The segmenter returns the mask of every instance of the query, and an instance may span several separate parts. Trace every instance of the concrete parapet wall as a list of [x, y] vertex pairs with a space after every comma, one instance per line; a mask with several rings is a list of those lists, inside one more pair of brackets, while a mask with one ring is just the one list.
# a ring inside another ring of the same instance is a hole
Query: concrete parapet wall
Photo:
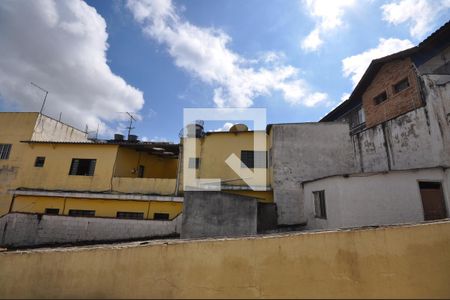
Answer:
[[146, 245], [130, 244], [95, 247], [49, 249], [0, 253], [0, 294], [2, 298], [429, 298], [450, 298], [450, 221], [415, 225], [341, 231], [290, 234], [245, 238], [208, 240], [151, 242]]
[[180, 233], [181, 219], [181, 215], [171, 221], [138, 220], [99, 218], [75, 217], [31, 214], [11, 213], [0, 218], [0, 245], [4, 247], [25, 247], [52, 244], [73, 243], [103, 241], [128, 240], [135, 239], [167, 236]]
[[236, 236], [257, 235], [257, 199], [245, 196], [216, 192], [194, 191], [196, 192], [184, 192], [184, 205], [181, 238], [194, 238], [218, 236]]

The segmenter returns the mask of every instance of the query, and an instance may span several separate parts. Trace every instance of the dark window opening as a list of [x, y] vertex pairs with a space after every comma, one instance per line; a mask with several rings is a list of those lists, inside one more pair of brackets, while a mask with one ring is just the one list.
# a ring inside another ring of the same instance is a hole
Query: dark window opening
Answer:
[[144, 173], [145, 167], [143, 165], [139, 165], [138, 168], [138, 176], [139, 178], [143, 178], [144, 177]]
[[72, 159], [71, 167], [70, 168], [69, 175], [70, 175], [93, 176], [96, 164], [96, 159]]
[[365, 123], [365, 116], [364, 109], [361, 107], [358, 108], [353, 110], [349, 115], [348, 120], [349, 118], [350, 128], [353, 129], [360, 126], [360, 125]]
[[117, 212], [116, 216], [117, 218], [126, 219], [144, 219], [144, 213], [136, 212]]
[[70, 211], [69, 209], [69, 216], [76, 216], [91, 217], [95, 216], [95, 211], [93, 210], [75, 210], [71, 209]]
[[444, 199], [444, 196], [441, 183], [439, 182], [419, 182], [420, 193], [421, 197], [424, 214], [424, 220], [434, 220], [447, 218], [447, 211]]
[[0, 159], [5, 160], [9, 158], [10, 152], [12, 145], [13, 144], [0, 144]]
[[394, 92], [394, 93], [398, 93], [406, 89], [410, 86], [409, 83], [408, 78], [406, 78], [397, 83], [393, 86]]
[[169, 214], [167, 213], [154, 213], [153, 219], [156, 220], [169, 220]]
[[254, 151], [242, 150], [241, 153], [241, 167], [254, 168], [267, 168], [267, 151]]
[[189, 158], [189, 163], [188, 167], [192, 169], [199, 169], [200, 162], [200, 158]]
[[36, 157], [34, 166], [37, 167], [43, 167], [45, 162], [45, 157], [41, 157], [40, 156]]
[[325, 195], [325, 191], [323, 190], [321, 191], [317, 191], [313, 192], [314, 200], [315, 217], [318, 218], [326, 219], [327, 217], [326, 210]]
[[383, 92], [375, 97], [374, 96], [374, 101], [376, 105], [377, 105], [387, 100], [387, 95], [385, 91]]
[[45, 210], [45, 214], [54, 215], [58, 215], [59, 213], [59, 209], [53, 208], [46, 208]]

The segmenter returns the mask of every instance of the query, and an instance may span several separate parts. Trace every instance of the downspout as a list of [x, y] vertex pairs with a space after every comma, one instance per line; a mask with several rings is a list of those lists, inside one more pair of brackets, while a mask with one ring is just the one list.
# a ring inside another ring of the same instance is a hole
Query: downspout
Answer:
[[180, 140], [179, 153], [178, 158], [177, 175], [176, 179], [175, 192], [174, 191], [175, 196], [178, 196], [179, 190], [179, 184], [181, 169], [181, 165], [183, 157], [182, 152], [182, 147], [181, 138]]

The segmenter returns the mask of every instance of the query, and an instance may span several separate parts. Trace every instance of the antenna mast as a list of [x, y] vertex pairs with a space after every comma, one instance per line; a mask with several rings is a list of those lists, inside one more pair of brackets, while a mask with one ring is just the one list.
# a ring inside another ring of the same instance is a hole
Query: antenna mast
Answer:
[[41, 108], [39, 113], [42, 114], [42, 112], [44, 108], [46, 102], [47, 96], [49, 92], [36, 84], [32, 82], [30, 82], [31, 84], [32, 85], [44, 92], [45, 92], [45, 94]]
[[128, 112], [126, 112], [130, 118], [130, 123], [128, 127], [126, 127], [128, 130], [128, 137], [130, 136], [131, 130], [135, 128], [136, 127], [132, 127], [132, 122], [137, 120], [133, 117], [133, 115]]

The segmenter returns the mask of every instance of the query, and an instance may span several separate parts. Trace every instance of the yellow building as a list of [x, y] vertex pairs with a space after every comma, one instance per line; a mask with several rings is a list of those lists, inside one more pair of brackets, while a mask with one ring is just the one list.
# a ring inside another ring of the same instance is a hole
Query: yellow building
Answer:
[[[8, 156], [1, 160], [1, 169], [2, 213], [12, 212], [41, 213], [78, 216], [89, 216], [122, 218], [171, 220], [181, 213], [183, 198], [176, 195], [179, 146], [174, 144], [116, 140], [95, 142], [88, 140], [83, 132], [75, 129], [77, 134], [63, 136], [54, 131], [43, 134], [42, 128], [50, 130], [35, 120], [50, 118], [34, 113], [3, 113], [0, 117], [0, 122], [4, 129], [0, 138], [0, 143], [4, 149], [9, 150]], [[60, 122], [53, 120], [59, 127]]]
[[[183, 139], [183, 170], [181, 171], [180, 188], [184, 186], [188, 188], [192, 188], [192, 186], [208, 189], [208, 185], [214, 186], [215, 184], [209, 181], [215, 179], [220, 179], [220, 188], [223, 192], [243, 195], [258, 198], [262, 202], [273, 202], [273, 194], [271, 188], [271, 170], [268, 163], [270, 145], [270, 141], [265, 131], [249, 131], [245, 125], [241, 124], [236, 124], [229, 131], [223, 132], [212, 132], [192, 134]], [[229, 158], [234, 155], [238, 158], [236, 168], [239, 170], [234, 170], [229, 163]], [[195, 182], [196, 178], [202, 180], [202, 183]], [[243, 172], [239, 174], [235, 171]], [[189, 178], [185, 178], [187, 174]]]

